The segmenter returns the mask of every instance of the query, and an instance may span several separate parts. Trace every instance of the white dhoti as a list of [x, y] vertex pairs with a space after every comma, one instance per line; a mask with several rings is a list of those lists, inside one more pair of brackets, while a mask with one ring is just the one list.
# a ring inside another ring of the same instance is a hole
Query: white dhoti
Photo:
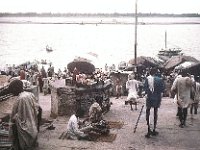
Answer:
[[136, 94], [138, 93], [132, 92], [131, 92], [128, 94], [127, 101], [131, 102], [130, 101], [133, 103], [137, 102], [138, 95]]

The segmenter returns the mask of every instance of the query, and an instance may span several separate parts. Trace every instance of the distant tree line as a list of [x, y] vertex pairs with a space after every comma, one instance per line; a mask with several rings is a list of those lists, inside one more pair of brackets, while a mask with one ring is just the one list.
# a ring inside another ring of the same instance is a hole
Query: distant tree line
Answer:
[[[4, 12], [6, 13], [0, 13], [0, 17], [133, 17], [136, 15], [133, 13], [50, 13], [52, 12], [46, 13], [37, 13], [33, 12], [21, 13], [10, 13]], [[169, 14], [151, 13], [138, 13], [138, 17], [200, 17], [200, 14], [196, 13], [177, 14]]]

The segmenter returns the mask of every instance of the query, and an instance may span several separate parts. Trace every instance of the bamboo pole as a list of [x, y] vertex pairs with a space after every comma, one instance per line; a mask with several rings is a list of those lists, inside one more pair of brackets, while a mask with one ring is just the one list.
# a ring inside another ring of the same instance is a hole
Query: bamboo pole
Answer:
[[137, 7], [137, 1], [139, 0], [135, 0], [135, 37], [134, 50], [134, 54], [135, 60], [134, 58], [135, 61], [134, 63], [136, 67], [137, 63], [137, 28], [138, 20]]

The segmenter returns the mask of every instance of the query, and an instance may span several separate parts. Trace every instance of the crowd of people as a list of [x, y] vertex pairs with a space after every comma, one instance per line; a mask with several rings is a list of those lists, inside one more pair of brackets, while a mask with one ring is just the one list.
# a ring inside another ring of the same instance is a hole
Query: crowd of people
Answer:
[[[180, 127], [183, 128], [186, 126], [186, 121], [188, 112], [188, 108], [191, 115], [192, 116], [197, 114], [200, 98], [200, 80], [199, 76], [195, 76], [181, 70], [176, 70], [172, 72], [168, 76], [161, 72], [156, 68], [151, 68], [143, 74], [138, 78], [137, 74], [132, 73], [128, 75], [128, 80], [126, 83], [126, 89], [128, 92], [127, 101], [126, 99], [125, 104], [131, 104], [131, 110], [133, 110], [132, 105], [135, 105], [135, 110], [137, 110], [138, 97], [144, 96], [146, 100], [146, 119], [148, 128], [147, 132], [146, 137], [149, 138], [153, 135], [153, 136], [158, 135], [158, 131], [156, 131], [157, 121], [158, 117], [158, 109], [160, 106], [162, 98], [167, 91], [169, 97], [174, 98], [174, 101], [177, 105], [177, 114], [176, 114], [180, 121]], [[150, 128], [150, 110], [152, 107], [154, 110], [154, 116], [153, 114], [154, 121], [153, 132]], [[118, 87], [123, 85], [117, 84], [116, 87], [116, 92]], [[122, 94], [117, 93], [116, 97], [118, 100], [118, 95]]]
[[[186, 124], [186, 120], [189, 108], [191, 114], [197, 114], [198, 107], [200, 98], [200, 81], [198, 76], [194, 77], [194, 76], [180, 70], [172, 72], [169, 76], [166, 75], [156, 68], [149, 68], [145, 73], [140, 76], [133, 72], [128, 75], [128, 79], [126, 83], [126, 88], [128, 95], [125, 104], [130, 104], [132, 111], [133, 109], [132, 105], [135, 105], [135, 110], [137, 110], [138, 97], [144, 96], [146, 100], [146, 112], [147, 130], [147, 134], [144, 136], [148, 138], [158, 135], [158, 131], [156, 130], [158, 117], [158, 108], [160, 107], [161, 101], [163, 96], [166, 91], [167, 85], [169, 89], [168, 90], [169, 96], [174, 98], [174, 101], [177, 105], [177, 115], [180, 120], [180, 127], [183, 128]], [[122, 83], [120, 77], [115, 81], [116, 99], [118, 99], [122, 94]], [[150, 124], [150, 113], [151, 107], [154, 111], [153, 118], [154, 118], [153, 125], [153, 129], [151, 129]]]
[[[177, 115], [180, 120], [180, 128], [185, 128], [187, 116], [189, 108], [191, 114], [197, 114], [200, 97], [200, 80], [198, 76], [193, 76], [181, 71], [175, 72], [169, 76], [165, 76], [156, 68], [151, 68], [144, 74], [138, 78], [138, 75], [133, 72], [128, 75], [128, 79], [126, 83], [126, 89], [128, 93], [126, 102], [131, 105], [131, 110], [133, 110], [132, 105], [135, 105], [135, 110], [137, 110], [137, 102], [142, 93], [146, 100], [146, 111], [147, 133], [144, 137], [149, 138], [158, 135], [157, 127], [158, 113], [158, 109], [162, 101], [163, 94], [166, 88], [166, 84], [165, 80], [171, 84], [170, 90], [171, 96], [177, 104]], [[66, 68], [63, 72], [60, 69], [58, 73], [54, 73], [54, 68], [50, 65], [47, 72], [43, 67], [39, 70], [32, 68], [28, 70], [25, 68], [21, 68], [18, 71], [19, 78], [14, 80], [10, 81], [9, 90], [16, 97], [16, 101], [13, 107], [11, 117], [11, 124], [10, 133], [13, 143], [13, 149], [30, 149], [33, 147], [37, 146], [37, 139], [42, 111], [41, 107], [38, 104], [35, 97], [32, 93], [24, 91], [24, 87], [23, 80], [27, 80], [33, 85], [38, 85], [41, 92], [48, 93], [47, 87], [48, 82], [47, 77], [49, 80], [71, 77], [72, 79], [72, 84], [76, 85], [79, 83], [84, 84], [88, 84], [88, 79], [92, 79], [97, 82], [103, 81], [109, 78], [109, 74], [105, 73], [101, 70], [99, 70], [95, 73], [87, 76], [78, 72], [78, 71], [75, 67], [73, 72], [69, 73]], [[88, 113], [88, 118], [81, 123], [85, 125], [80, 128], [79, 116], [81, 116], [80, 112], [76, 109], [76, 113], [71, 116], [68, 122], [66, 131], [68, 139], [87, 139], [90, 131], [94, 130], [94, 125], [104, 120], [102, 109], [98, 103], [94, 102], [91, 106]], [[117, 99], [121, 96], [120, 90], [121, 86], [120, 78], [117, 79], [115, 90]], [[150, 122], [150, 110], [154, 109], [154, 114], [153, 129], [151, 129]], [[14, 79], [15, 74], [10, 71], [8, 72]]]
[[[64, 70], [58, 69], [58, 70], [56, 73], [52, 64], [50, 63], [47, 69], [46, 69], [43, 64], [42, 66], [35, 64], [32, 65], [28, 63], [27, 64], [23, 64], [18, 66], [8, 67], [7, 69], [3, 70], [1, 70], [1, 75], [6, 75], [10, 78], [8, 82], [10, 82], [13, 80], [18, 79], [22, 81], [23, 81], [24, 85], [26, 85], [29, 89], [31, 85], [35, 86], [36, 84], [39, 88], [39, 92], [44, 94], [45, 95], [48, 93], [50, 93], [49, 83], [50, 79], [52, 81], [58, 79], [63, 78], [67, 76], [69, 72], [68, 72], [67, 68], [64, 68]], [[46, 63], [45, 65], [47, 65]]]

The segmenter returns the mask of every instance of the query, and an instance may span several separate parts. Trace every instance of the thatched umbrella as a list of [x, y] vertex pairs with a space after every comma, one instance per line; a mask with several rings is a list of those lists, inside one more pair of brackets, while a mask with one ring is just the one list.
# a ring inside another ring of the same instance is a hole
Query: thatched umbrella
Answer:
[[177, 56], [175, 56], [171, 57], [168, 61], [163, 64], [164, 68], [167, 70], [172, 70], [173, 69], [180, 64], [186, 61], [198, 63], [199, 61], [193, 57], [189, 56], [181, 55]]
[[175, 67], [176, 70], [181, 70], [186, 68], [190, 68], [188, 67], [195, 65], [197, 63], [195, 62], [186, 61], [182, 63]]
[[[141, 57], [137, 57], [137, 67], [139, 65], [147, 67], [154, 67], [158, 66], [158, 62], [154, 59], [151, 57], [139, 56]], [[130, 59], [128, 63], [134, 65], [135, 65], [135, 59], [131, 59], [131, 61]]]
[[191, 65], [184, 68], [181, 69], [186, 72], [196, 76], [200, 76], [200, 62], [198, 63], [196, 63]]
[[128, 64], [129, 64], [127, 68], [126, 67], [125, 71], [135, 71], [135, 68], [137, 68], [137, 72], [140, 73], [147, 68], [155, 67], [162, 68], [159, 66], [159, 62], [154, 59], [151, 57], [139, 56], [141, 57], [137, 57], [137, 63], [135, 66], [135, 59], [133, 59], [129, 60]]
[[71, 72], [73, 72], [74, 68], [78, 68], [77, 69], [80, 73], [91, 74], [95, 71], [95, 66], [91, 63], [87, 61], [77, 61], [75, 60], [71, 62], [67, 65], [68, 70]]

